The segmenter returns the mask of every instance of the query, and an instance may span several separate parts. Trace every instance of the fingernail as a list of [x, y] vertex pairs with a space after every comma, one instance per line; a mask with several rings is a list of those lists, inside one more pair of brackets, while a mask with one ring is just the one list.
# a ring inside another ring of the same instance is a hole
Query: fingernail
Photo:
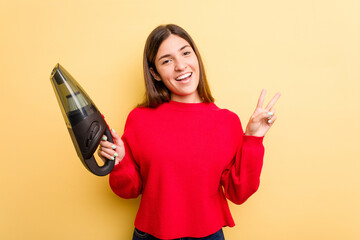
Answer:
[[271, 116], [269, 116], [268, 119], [271, 119]]
[[114, 145], [116, 144], [112, 145], [112, 149], [116, 149], [116, 145]]
[[117, 132], [113, 129], [111, 130], [115, 133]]
[[269, 125], [272, 121], [273, 120], [268, 120]]
[[271, 116], [273, 115], [273, 112], [268, 112], [268, 115]]
[[107, 139], [106, 135], [105, 137], [104, 135], [102, 138], [103, 141], [106, 141]]
[[115, 160], [115, 158], [113, 157], [110, 158], [111, 160]]
[[114, 156], [117, 157], [118, 157], [118, 153], [114, 153]]

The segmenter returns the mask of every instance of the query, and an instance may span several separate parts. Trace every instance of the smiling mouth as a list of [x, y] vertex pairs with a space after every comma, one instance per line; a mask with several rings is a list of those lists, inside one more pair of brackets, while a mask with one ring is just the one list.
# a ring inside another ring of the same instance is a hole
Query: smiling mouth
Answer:
[[183, 81], [189, 79], [192, 75], [192, 73], [188, 73], [184, 74], [175, 79], [177, 81]]

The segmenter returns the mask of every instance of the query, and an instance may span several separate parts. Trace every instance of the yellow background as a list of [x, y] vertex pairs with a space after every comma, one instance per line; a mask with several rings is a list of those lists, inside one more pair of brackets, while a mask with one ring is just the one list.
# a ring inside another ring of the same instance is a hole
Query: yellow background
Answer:
[[195, 0], [173, 1], [47, 0], [0, 0], [0, 100], [1, 104], [0, 239], [110, 239], [130, 239], [139, 199], [123, 200], [114, 195], [108, 185], [108, 177], [96, 177], [88, 172], [77, 157], [49, 80], [51, 69], [59, 62], [77, 79], [106, 117], [108, 123], [121, 134], [127, 114], [142, 98], [144, 91], [142, 73], [142, 52], [146, 37], [155, 26], [165, 23], [175, 23], [183, 27], [192, 35], [202, 54], [213, 94], [218, 105], [236, 112], [245, 126], [262, 88], [268, 89], [267, 101], [279, 90], [283, 93], [276, 107], [279, 119], [265, 138], [266, 153], [260, 190], [242, 206], [230, 205], [237, 227], [225, 229], [226, 240], [295, 239], [360, 239], [360, 164], [359, 143], [360, 123], [360, 2], [355, 0], [249, 1], [242, 0], [224, 1]]

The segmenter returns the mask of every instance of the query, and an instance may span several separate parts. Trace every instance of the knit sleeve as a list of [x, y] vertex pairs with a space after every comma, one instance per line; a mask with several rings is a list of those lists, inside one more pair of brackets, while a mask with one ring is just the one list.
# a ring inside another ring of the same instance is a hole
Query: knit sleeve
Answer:
[[224, 188], [225, 196], [230, 200], [236, 204], [241, 204], [245, 202], [252, 194], [256, 192], [259, 186], [260, 182], [260, 176], [262, 168], [263, 162], [264, 150], [263, 141], [263, 137], [245, 136], [240, 123], [240, 129], [237, 131], [240, 136], [239, 143], [236, 154], [233, 161], [231, 163], [225, 170], [222, 175], [221, 179], [221, 183]]
[[127, 199], [132, 198], [136, 198], [141, 193], [142, 189], [142, 181], [140, 173], [139, 167], [135, 161], [131, 150], [131, 146], [129, 143], [131, 138], [132, 132], [131, 119], [129, 114], [125, 127], [124, 133], [122, 137], [122, 141], [124, 142], [125, 151], [125, 155], [123, 159], [119, 164], [115, 165], [113, 170], [110, 174], [109, 179], [110, 186], [114, 193], [123, 198]]

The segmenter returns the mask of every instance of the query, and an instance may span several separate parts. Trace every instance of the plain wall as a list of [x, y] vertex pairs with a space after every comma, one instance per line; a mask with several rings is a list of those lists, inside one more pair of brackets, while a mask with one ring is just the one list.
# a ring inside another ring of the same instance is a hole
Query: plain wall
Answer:
[[1, 137], [0, 141], [2, 162], [0, 170], [0, 239], [58, 239], [130, 239], [139, 199], [125, 200], [114, 195], [108, 185], [108, 177], [95, 177], [83, 167], [74, 150], [49, 79], [52, 68], [59, 62], [75, 77], [106, 117], [108, 123], [121, 134], [128, 113], [143, 98], [142, 53], [147, 34], [159, 24], [175, 23], [183, 27], [192, 35], [203, 57], [212, 91], [218, 106], [232, 110], [240, 116], [244, 127], [255, 106], [262, 87], [268, 89], [267, 102], [278, 90], [283, 94], [276, 106], [278, 120], [264, 139], [266, 152], [260, 190], [241, 206], [230, 205], [237, 226], [225, 229], [226, 240], [333, 239], [360, 240], [360, 182], [359, 125], [360, 117], [359, 98], [360, 84], [360, 2], [351, 0], [253, 1], [235, 0], [207, 1], [157, 1], [27, 0], [0, 0], [0, 71]]

